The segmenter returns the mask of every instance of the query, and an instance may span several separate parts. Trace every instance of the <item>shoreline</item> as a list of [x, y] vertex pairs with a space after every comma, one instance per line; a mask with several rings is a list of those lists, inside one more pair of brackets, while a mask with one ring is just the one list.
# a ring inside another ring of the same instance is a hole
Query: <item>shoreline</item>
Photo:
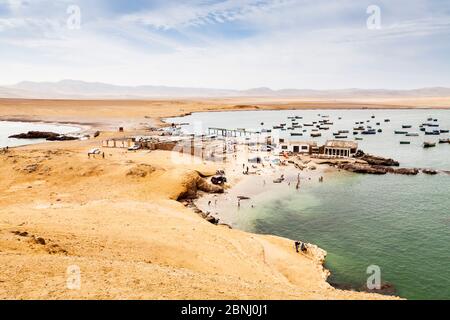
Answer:
[[[185, 209], [176, 199], [189, 185], [193, 168], [199, 172], [218, 167], [212, 162], [194, 166], [178, 165], [170, 162], [171, 153], [162, 151], [129, 153], [119, 150], [107, 149], [106, 159], [87, 159], [85, 152], [100, 142], [106, 136], [110, 136], [114, 132], [103, 132], [99, 138], [84, 141], [45, 143], [17, 148], [4, 158], [13, 156], [14, 166], [7, 162], [2, 164], [6, 191], [29, 190], [30, 203], [14, 202], [12, 198], [0, 199], [0, 204], [5, 205], [8, 224], [6, 230], [25, 230], [44, 237], [63, 247], [67, 255], [45, 257], [57, 274], [65, 272], [66, 261], [76, 258], [81, 267], [85, 270], [101, 257], [111, 255], [117, 265], [128, 255], [133, 268], [144, 268], [134, 276], [141, 281], [148, 279], [164, 282], [168, 275], [161, 266], [193, 272], [204, 284], [195, 291], [190, 290], [192, 276], [188, 282], [180, 277], [174, 285], [170, 284], [171, 292], [184, 292], [167, 295], [173, 298], [208, 298], [347, 299], [398, 299], [398, 297], [336, 289], [324, 280], [326, 272], [318, 247], [315, 262], [296, 254], [290, 239], [269, 235], [262, 235], [211, 225], [191, 210]], [[16, 281], [7, 280], [11, 292], [8, 297], [37, 297], [32, 294], [18, 293], [14, 288], [23, 280], [20, 275], [13, 275], [5, 262], [15, 261], [17, 255], [11, 255], [7, 249], [0, 258], [5, 263], [2, 270]], [[7, 242], [6, 248], [19, 245], [19, 249], [24, 251], [23, 259], [36, 259], [42, 255], [40, 247], [22, 249], [15, 238], [11, 240], [6, 232], [0, 232], [0, 242]], [[92, 287], [90, 291], [53, 293], [51, 297], [85, 298], [97, 293]], [[122, 297], [156, 297], [127, 282], [126, 287], [118, 284], [114, 291], [131, 287], [138, 289], [141, 296], [123, 293]], [[96, 272], [86, 275], [88, 283], [109, 275]], [[47, 272], [36, 265], [36, 270], [31, 270], [22, 276], [35, 279], [34, 275]], [[130, 267], [120, 264], [120, 268], [115, 270], [129, 276]], [[145, 271], [151, 269], [159, 275], [156, 279]], [[113, 293], [107, 292], [99, 297], [115, 297]], [[108, 197], [108, 204], [98, 200], [103, 197]], [[241, 288], [242, 280], [249, 283]], [[130, 235], [128, 225], [135, 231]], [[221, 287], [220, 292], [215, 291], [215, 287]], [[105, 244], [98, 248], [98, 241]], [[101, 214], [102, 220], [97, 220]]]
[[[254, 190], [250, 189], [256, 185], [255, 177], [269, 182], [263, 184], [267, 191], [272, 192], [279, 186], [271, 181], [281, 174], [290, 176], [291, 180], [293, 174], [300, 174], [303, 181], [297, 192], [302, 192], [303, 184], [319, 184], [319, 177], [323, 177], [326, 180], [331, 176], [339, 174], [339, 170], [328, 165], [315, 162], [313, 158], [302, 156], [302, 162], [306, 161], [308, 166], [301, 170], [297, 168], [291, 163], [287, 164], [285, 170], [276, 169], [274, 172], [260, 171], [263, 173], [258, 173], [247, 175], [240, 173], [242, 169], [236, 160], [228, 163], [225, 167], [225, 173], [228, 179], [231, 175], [231, 183], [227, 183], [223, 194], [216, 194], [202, 191], [198, 193], [197, 199], [193, 199], [192, 204], [184, 204], [190, 209], [204, 218], [213, 217], [216, 224], [243, 231], [252, 234], [260, 234], [255, 231], [250, 231], [240, 227], [233, 223], [233, 217], [225, 216], [223, 210], [227, 209], [226, 203], [240, 196], [244, 196], [249, 199], [245, 201], [253, 210], [252, 198], [259, 195], [261, 190]], [[316, 262], [321, 269], [325, 281], [335, 289], [339, 290], [343, 289], [367, 293], [376, 293], [391, 297], [397, 296], [376, 291], [356, 289], [345, 283], [332, 283], [328, 281], [331, 275], [331, 270], [325, 267], [327, 251], [303, 238], [311, 251], [306, 254], [300, 252], [299, 254], [309, 258]], [[293, 243], [298, 240], [281, 237]], [[293, 181], [283, 181], [290, 185]], [[263, 235], [276, 236], [272, 234], [261, 234]], [[226, 173], [232, 171], [230, 176]], [[311, 170], [312, 165], [315, 169]], [[238, 153], [242, 153], [241, 149]]]

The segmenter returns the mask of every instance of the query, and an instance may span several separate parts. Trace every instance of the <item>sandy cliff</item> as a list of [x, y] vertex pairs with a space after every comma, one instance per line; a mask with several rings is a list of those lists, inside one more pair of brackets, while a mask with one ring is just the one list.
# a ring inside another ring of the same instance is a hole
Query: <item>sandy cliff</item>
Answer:
[[[197, 170], [207, 175], [216, 168], [208, 164], [174, 164], [171, 160], [171, 153], [163, 151], [130, 153], [120, 150], [107, 150], [105, 159], [87, 157], [86, 150], [99, 144], [100, 136], [97, 141], [59, 142], [15, 149], [0, 155], [0, 298], [27, 299], [65, 298], [122, 299], [254, 299], [380, 299], [384, 296], [336, 290], [325, 282], [326, 273], [320, 263], [322, 252], [317, 247], [316, 256], [304, 256], [295, 252], [292, 241], [278, 237], [251, 234], [208, 223], [176, 200], [198, 176]], [[77, 265], [81, 271], [81, 290], [70, 290], [66, 287], [67, 267]]]

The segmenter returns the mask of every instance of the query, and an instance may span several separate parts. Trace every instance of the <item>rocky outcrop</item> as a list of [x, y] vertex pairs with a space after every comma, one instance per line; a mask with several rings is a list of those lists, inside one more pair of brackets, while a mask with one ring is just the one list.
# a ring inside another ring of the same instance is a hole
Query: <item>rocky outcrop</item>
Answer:
[[399, 166], [399, 162], [394, 160], [390, 158], [385, 158], [368, 154], [366, 154], [362, 151], [360, 150], [355, 154], [355, 158], [362, 160], [366, 162], [370, 165], [383, 166]]
[[386, 174], [387, 172], [385, 169], [377, 168], [371, 166], [367, 164], [353, 163], [343, 163], [336, 166], [340, 169], [342, 169], [351, 172], [357, 173], [374, 174]]
[[62, 141], [73, 140], [77, 140], [78, 138], [70, 136], [63, 135], [56, 133], [52, 132], [30, 131], [28, 132], [9, 136], [9, 138], [22, 139], [45, 139], [49, 141]]
[[438, 172], [436, 170], [430, 169], [422, 169], [422, 173], [432, 175], [436, 175]]
[[178, 200], [187, 199], [193, 199], [197, 198], [197, 192], [202, 191], [210, 193], [223, 193], [224, 189], [222, 186], [209, 183], [206, 179], [202, 178], [197, 172], [193, 172], [185, 176], [185, 180], [183, 184], [184, 190], [178, 195]]
[[387, 166], [382, 166], [365, 164], [355, 163], [343, 163], [337, 165], [337, 168], [356, 173], [373, 174], [381, 175], [388, 173], [396, 174], [409, 175], [417, 175], [419, 172], [419, 170], [415, 168], [395, 168]]

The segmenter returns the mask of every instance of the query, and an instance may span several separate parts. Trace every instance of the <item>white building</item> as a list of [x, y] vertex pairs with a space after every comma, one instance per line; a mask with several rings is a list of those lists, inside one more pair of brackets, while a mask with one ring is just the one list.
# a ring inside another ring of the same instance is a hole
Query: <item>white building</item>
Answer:
[[357, 151], [358, 147], [357, 143], [352, 141], [334, 140], [328, 140], [325, 144], [323, 153], [326, 155], [330, 156], [339, 157], [350, 157], [354, 155]]
[[280, 138], [277, 145], [277, 150], [280, 152], [286, 152], [299, 153], [310, 154], [314, 148], [317, 148], [317, 142], [299, 141]]

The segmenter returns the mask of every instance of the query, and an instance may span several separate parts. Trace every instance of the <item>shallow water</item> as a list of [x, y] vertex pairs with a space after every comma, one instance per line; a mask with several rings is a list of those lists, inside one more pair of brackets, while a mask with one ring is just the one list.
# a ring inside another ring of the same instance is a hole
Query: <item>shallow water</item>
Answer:
[[57, 125], [38, 123], [19, 122], [7, 121], [0, 121], [0, 147], [12, 147], [24, 145], [40, 143], [45, 141], [45, 139], [20, 139], [8, 138], [9, 136], [22, 133], [25, 133], [29, 131], [34, 131], [53, 132], [63, 134], [74, 133], [81, 130], [77, 127]]
[[[446, 174], [431, 176], [420, 174], [416, 176], [388, 175], [379, 176], [343, 173], [327, 177], [323, 184], [315, 183], [303, 184], [300, 192], [286, 185], [271, 185], [270, 190], [262, 192], [251, 200], [252, 207], [244, 202], [238, 212], [234, 203], [220, 210], [227, 210], [234, 227], [254, 232], [272, 234], [305, 241], [317, 244], [328, 252], [326, 267], [332, 271], [331, 282], [349, 285], [357, 289], [363, 287], [367, 280], [366, 268], [372, 264], [381, 267], [382, 281], [393, 284], [400, 296], [411, 299], [450, 299], [450, 176]], [[261, 129], [260, 122], [264, 122], [267, 127], [288, 121], [287, 116], [300, 115], [305, 117], [300, 123], [319, 119], [317, 113], [327, 114], [335, 124], [319, 141], [332, 137], [332, 132], [342, 129], [352, 130], [355, 121], [381, 122], [382, 134], [366, 136], [359, 146], [367, 152], [390, 157], [400, 161], [402, 166], [428, 167], [450, 171], [450, 145], [444, 144], [427, 150], [420, 147], [423, 141], [435, 141], [449, 135], [408, 137], [412, 145], [399, 145], [399, 141], [407, 138], [393, 134], [393, 129], [401, 129], [401, 124], [410, 124], [414, 127], [409, 131], [419, 132], [418, 125], [426, 121], [429, 116], [439, 119], [441, 128], [450, 128], [450, 110], [357, 110], [333, 111], [313, 110], [308, 111], [268, 111], [246, 112], [201, 113], [182, 118], [169, 119], [173, 122], [189, 122], [196, 125], [187, 126], [185, 130], [192, 131], [194, 127], [203, 127], [252, 128]], [[391, 119], [390, 123], [384, 123], [383, 118]], [[311, 140], [305, 136], [302, 140]], [[341, 115], [343, 120], [336, 120]]]

